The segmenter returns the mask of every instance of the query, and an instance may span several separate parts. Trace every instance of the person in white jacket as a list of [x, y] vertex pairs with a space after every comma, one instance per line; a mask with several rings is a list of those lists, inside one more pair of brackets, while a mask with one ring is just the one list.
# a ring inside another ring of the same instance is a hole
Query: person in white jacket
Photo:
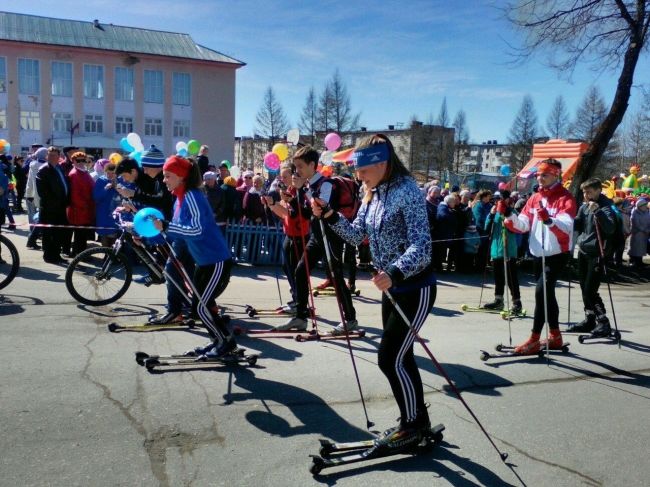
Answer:
[[[40, 199], [36, 187], [36, 176], [40, 168], [47, 163], [47, 148], [41, 147], [34, 152], [29, 163], [28, 175], [25, 192], [25, 197], [28, 213], [28, 221], [30, 225], [35, 224], [34, 217], [39, 207]], [[35, 250], [39, 250], [37, 240], [40, 235], [40, 229], [37, 227], [30, 227], [30, 231], [27, 242], [27, 247]]]

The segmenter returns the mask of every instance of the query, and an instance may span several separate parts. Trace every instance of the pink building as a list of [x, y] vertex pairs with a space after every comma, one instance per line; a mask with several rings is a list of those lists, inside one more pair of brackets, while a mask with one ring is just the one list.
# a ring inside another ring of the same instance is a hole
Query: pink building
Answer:
[[86, 22], [0, 12], [0, 137], [11, 142], [13, 152], [25, 151], [33, 142], [48, 145], [70, 145], [71, 129], [76, 126], [71, 143], [97, 155], [105, 155], [118, 149], [120, 139], [130, 132], [139, 133], [145, 147], [154, 144], [166, 154], [174, 153], [176, 142], [194, 139], [210, 146], [210, 160], [233, 159], [236, 72], [244, 63], [213, 50], [196, 44], [188, 34], [166, 32], [104, 24], [98, 21]]

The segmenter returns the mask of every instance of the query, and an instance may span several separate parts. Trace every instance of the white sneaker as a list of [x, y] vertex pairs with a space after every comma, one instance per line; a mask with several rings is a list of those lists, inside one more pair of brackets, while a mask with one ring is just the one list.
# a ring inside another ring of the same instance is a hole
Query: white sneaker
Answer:
[[347, 332], [350, 332], [357, 329], [359, 327], [357, 319], [353, 320], [350, 320], [345, 323], [341, 323], [334, 328], [331, 333], [334, 335], [343, 335]]
[[281, 311], [286, 314], [293, 314], [296, 312], [297, 306], [296, 304], [287, 304], [281, 308]]
[[279, 331], [288, 331], [290, 330], [303, 331], [307, 330], [308, 323], [306, 318], [293, 317], [289, 320], [283, 324], [278, 326], [274, 327], [274, 330]]

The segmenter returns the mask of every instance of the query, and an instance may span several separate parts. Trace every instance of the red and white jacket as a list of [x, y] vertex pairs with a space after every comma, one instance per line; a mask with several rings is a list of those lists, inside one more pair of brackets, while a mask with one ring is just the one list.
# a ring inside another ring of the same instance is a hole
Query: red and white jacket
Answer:
[[[549, 188], [542, 188], [530, 197], [519, 215], [513, 214], [505, 220], [505, 225], [508, 230], [519, 233], [530, 232], [529, 247], [531, 254], [537, 257], [542, 256], [542, 251], [546, 257], [570, 251], [572, 247], [573, 227], [577, 209], [575, 200], [571, 193], [558, 183]], [[546, 225], [538, 219], [538, 211], [540, 207], [540, 202], [543, 207], [547, 209], [552, 221], [551, 225]], [[542, 250], [542, 240], [545, 242]]]

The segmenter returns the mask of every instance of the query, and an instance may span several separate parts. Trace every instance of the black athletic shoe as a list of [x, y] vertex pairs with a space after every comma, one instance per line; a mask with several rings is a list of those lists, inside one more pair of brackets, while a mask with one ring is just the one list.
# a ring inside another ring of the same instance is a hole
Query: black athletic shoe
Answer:
[[572, 333], [591, 333], [596, 326], [596, 321], [594, 315], [590, 314], [586, 316], [584, 320], [576, 324], [572, 325], [568, 327], [567, 332]]
[[514, 300], [510, 312], [510, 314], [514, 315], [518, 315], [522, 313], [523, 312], [523, 308], [520, 300]]
[[598, 318], [596, 326], [591, 333], [593, 337], [599, 338], [602, 337], [606, 337], [610, 336], [611, 332], [611, 328], [609, 320], [606, 316], [602, 316]]
[[484, 309], [501, 311], [504, 307], [504, 303], [502, 299], [500, 299], [496, 298], [493, 302], [485, 304], [483, 307]]

